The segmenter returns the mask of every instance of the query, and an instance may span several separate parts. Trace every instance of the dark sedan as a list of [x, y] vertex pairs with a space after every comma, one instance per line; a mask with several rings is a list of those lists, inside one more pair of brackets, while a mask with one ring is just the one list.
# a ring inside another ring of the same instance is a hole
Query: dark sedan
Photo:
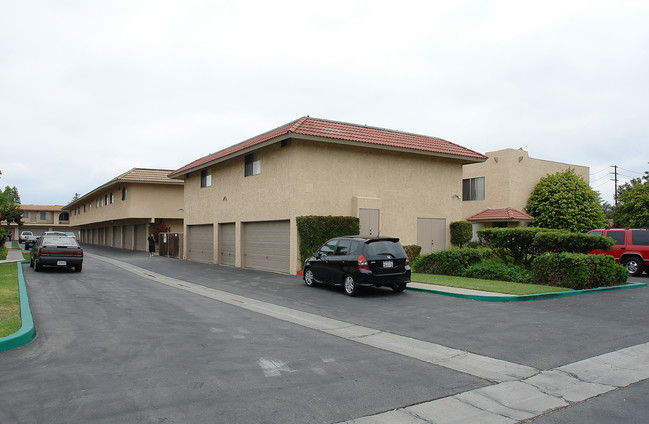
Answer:
[[357, 237], [338, 237], [330, 240], [323, 244], [314, 255], [305, 261], [303, 277], [306, 285], [312, 286], [318, 283], [343, 286], [346, 294], [352, 296], [357, 294], [359, 287], [390, 287], [396, 292], [402, 292], [410, 280], [411, 272], [408, 258], [398, 238], [383, 237], [375, 238]]
[[65, 267], [69, 269], [74, 268], [76, 272], [82, 271], [83, 255], [83, 250], [75, 238], [58, 235], [44, 235], [38, 241], [35, 246], [31, 249], [30, 258], [30, 267], [32, 267], [37, 271], [42, 271], [44, 266]]

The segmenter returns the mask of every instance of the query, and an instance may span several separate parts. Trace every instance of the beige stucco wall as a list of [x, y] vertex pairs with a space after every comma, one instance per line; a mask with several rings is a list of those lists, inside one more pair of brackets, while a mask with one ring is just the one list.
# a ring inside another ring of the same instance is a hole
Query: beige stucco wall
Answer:
[[534, 188], [543, 177], [570, 168], [574, 169], [576, 174], [589, 181], [589, 167], [531, 158], [527, 151], [514, 149], [505, 149], [486, 153], [488, 160], [483, 163], [469, 164], [463, 166], [463, 178], [485, 177], [485, 200], [467, 201], [462, 202], [464, 219], [483, 210], [510, 207], [523, 211]]
[[[119, 185], [127, 188], [127, 199], [122, 202], [121, 191], [116, 187], [102, 191], [78, 204], [74, 204], [70, 211], [70, 223], [74, 226], [80, 226], [98, 223], [136, 218], [157, 218], [182, 219], [184, 204], [183, 185], [145, 184], [130, 183]], [[112, 192], [115, 198], [114, 203], [105, 205], [97, 208], [96, 200]], [[82, 211], [84, 203], [86, 207], [86, 212]], [[73, 210], [78, 208], [79, 212], [75, 214]]]
[[[244, 155], [211, 166], [212, 187], [200, 188], [200, 172], [194, 172], [185, 177], [185, 225], [214, 224], [214, 240], [218, 241], [218, 223], [236, 222], [237, 255], [241, 253], [241, 222], [290, 219], [291, 225], [291, 274], [299, 269], [298, 237], [294, 218], [305, 215], [348, 215], [358, 217], [358, 208], [380, 206], [380, 224], [381, 234], [400, 237], [403, 244], [415, 244], [417, 240], [417, 218], [445, 218], [447, 224], [462, 218], [462, 202], [452, 195], [461, 192], [462, 167], [460, 161], [421, 155], [305, 140], [292, 139], [290, 145], [283, 148], [277, 143], [261, 149], [261, 174], [244, 178]], [[219, 248], [215, 245], [214, 254], [216, 262]], [[237, 256], [236, 264], [241, 266], [241, 258]], [[448, 246], [451, 234], [446, 234]]]

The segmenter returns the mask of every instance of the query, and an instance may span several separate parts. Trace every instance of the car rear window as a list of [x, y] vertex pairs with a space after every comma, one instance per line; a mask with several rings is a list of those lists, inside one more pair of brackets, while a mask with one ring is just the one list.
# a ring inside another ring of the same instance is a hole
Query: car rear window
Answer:
[[47, 246], [67, 246], [74, 247], [78, 246], [76, 240], [70, 237], [64, 236], [45, 236], [42, 241], [42, 245]]
[[395, 257], [405, 257], [406, 255], [404, 250], [400, 243], [386, 240], [387, 241], [379, 241], [367, 243], [366, 248], [367, 255], [374, 256], [389, 254]]
[[637, 245], [649, 245], [649, 231], [647, 230], [632, 230], [631, 232], [632, 244]]

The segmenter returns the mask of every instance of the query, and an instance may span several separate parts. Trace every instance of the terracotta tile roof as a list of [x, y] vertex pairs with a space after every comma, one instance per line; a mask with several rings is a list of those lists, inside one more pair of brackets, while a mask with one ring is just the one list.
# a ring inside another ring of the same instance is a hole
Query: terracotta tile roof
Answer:
[[20, 208], [25, 211], [60, 211], [64, 207], [61, 205], [27, 205], [21, 204]]
[[441, 156], [468, 160], [472, 162], [482, 162], [488, 158], [479, 153], [442, 139], [392, 130], [314, 118], [306, 116], [227, 148], [194, 161], [169, 174], [172, 179], [186, 172], [198, 169], [212, 162], [225, 157], [234, 156], [241, 151], [270, 140], [277, 138], [288, 138], [293, 134], [361, 143], [412, 150], [412, 151], [432, 153]]
[[504, 221], [508, 220], [517, 221], [530, 221], [534, 219], [533, 217], [525, 213], [510, 207], [499, 209], [487, 209], [473, 215], [466, 220], [471, 221]]

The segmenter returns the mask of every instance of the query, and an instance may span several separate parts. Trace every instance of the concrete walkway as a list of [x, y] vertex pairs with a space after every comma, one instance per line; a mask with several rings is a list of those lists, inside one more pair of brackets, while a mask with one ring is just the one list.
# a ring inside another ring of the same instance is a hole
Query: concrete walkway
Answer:
[[483, 291], [468, 289], [445, 286], [432, 284], [411, 282], [412, 283], [408, 283], [408, 288], [413, 288], [421, 290], [426, 290], [435, 291], [458, 294], [462, 295], [475, 296], [489, 296], [493, 297], [510, 296], [514, 296], [516, 295], [504, 294], [500, 293]]
[[12, 248], [12, 242], [6, 242], [5, 245], [7, 247], [8, 253], [7, 258], [4, 260], [0, 260], [0, 263], [15, 262], [21, 261], [25, 259], [24, 258], [22, 254], [24, 252], [23, 250], [19, 248], [19, 249]]

